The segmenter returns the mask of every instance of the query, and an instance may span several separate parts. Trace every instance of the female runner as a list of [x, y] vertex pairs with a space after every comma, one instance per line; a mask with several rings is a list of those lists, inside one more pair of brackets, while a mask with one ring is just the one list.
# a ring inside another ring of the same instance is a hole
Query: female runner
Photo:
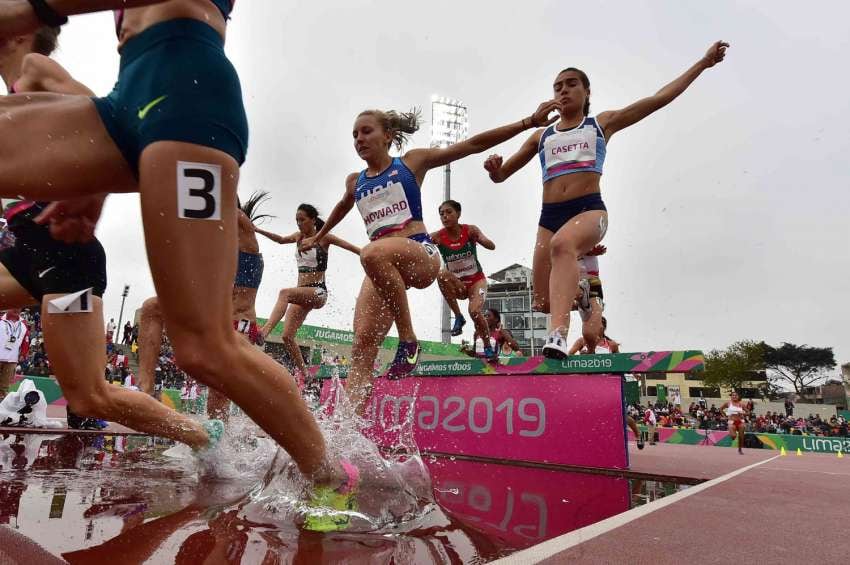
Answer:
[[535, 154], [539, 155], [543, 171], [543, 205], [538, 228], [533, 261], [534, 309], [551, 314], [549, 333], [543, 352], [546, 357], [560, 359], [568, 354], [566, 339], [572, 302], [579, 282], [577, 258], [587, 252], [603, 239], [608, 225], [607, 211], [600, 194], [600, 179], [606, 154], [607, 141], [616, 133], [639, 121], [668, 104], [683, 92], [702, 72], [723, 60], [729, 43], [718, 41], [712, 45], [704, 56], [680, 76], [653, 95], [638, 101], [620, 110], [602, 112], [594, 117], [589, 116], [590, 102], [590, 81], [583, 71], [570, 67], [560, 72], [552, 86], [559, 105], [560, 121], [531, 135], [516, 154], [503, 163], [499, 155], [490, 156], [484, 166], [493, 182], [503, 182], [530, 161]]
[[730, 436], [738, 441], [738, 453], [743, 454], [742, 450], [744, 439], [744, 417], [747, 413], [746, 406], [741, 402], [740, 395], [736, 392], [732, 392], [730, 400], [725, 403], [720, 407], [720, 411], [728, 417], [728, 431]]
[[[326, 304], [328, 295], [325, 276], [328, 263], [330, 245], [334, 245], [358, 255], [360, 254], [360, 248], [334, 235], [327, 235], [321, 243], [309, 249], [302, 250], [296, 247], [295, 256], [298, 268], [298, 276], [297, 287], [282, 289], [270, 317], [260, 331], [263, 338], [267, 337], [280, 320], [286, 315], [282, 340], [288, 354], [296, 369], [296, 380], [307, 379], [308, 375], [305, 362], [295, 338], [298, 330], [302, 325], [311, 310], [321, 308]], [[300, 244], [304, 238], [313, 237], [326, 223], [319, 216], [317, 209], [310, 204], [302, 203], [297, 208], [295, 219], [299, 231], [287, 236], [283, 236], [255, 227], [256, 232], [280, 244]]]
[[460, 311], [458, 300], [469, 300], [468, 311], [474, 323], [476, 335], [483, 336], [484, 356], [488, 359], [494, 359], [497, 355], [490, 342], [490, 331], [482, 311], [486, 297], [487, 281], [477, 257], [477, 243], [489, 250], [495, 250], [495, 244], [481, 232], [477, 226], [459, 223], [461, 204], [453, 200], [447, 200], [439, 206], [439, 214], [444, 229], [430, 234], [431, 239], [436, 243], [446, 267], [441, 270], [437, 280], [441, 291], [455, 316], [455, 320], [451, 333], [454, 337], [460, 335], [466, 322]]
[[236, 187], [247, 146], [248, 131], [238, 76], [223, 52], [226, 23], [233, 6], [232, 0], [99, 0], [93, 3], [76, 0], [12, 0], [0, 3], [0, 37], [7, 38], [29, 33], [44, 25], [62, 25], [69, 15], [115, 8], [121, 65], [115, 90], [105, 98], [44, 94], [6, 97], [0, 104], [0, 155], [0, 196], [22, 195], [33, 200], [59, 200], [39, 216], [40, 222], [49, 222], [52, 235], [70, 240], [90, 239], [105, 197], [103, 187], [112, 192], [140, 192], [149, 264], [178, 364], [196, 379], [224, 393], [293, 457], [302, 473], [315, 479], [324, 489], [341, 484], [347, 492], [356, 483], [352, 473], [327, 457], [325, 440], [285, 369], [232, 332], [231, 298], [237, 255]]
[[[220, 422], [210, 421], [202, 425], [168, 408], [144, 393], [125, 389], [108, 383], [103, 378], [106, 356], [103, 341], [103, 296], [106, 286], [106, 266], [103, 248], [97, 239], [84, 243], [65, 243], [52, 238], [47, 227], [36, 224], [33, 219], [46, 207], [46, 203], [23, 200], [9, 204], [5, 211], [6, 226], [0, 258], [0, 310], [41, 304], [42, 327], [52, 369], [69, 404], [79, 416], [115, 421], [141, 432], [167, 437], [185, 443], [195, 449], [202, 449], [219, 438], [223, 429]], [[59, 28], [42, 27], [35, 32], [0, 41], [0, 73], [10, 93], [47, 91], [75, 94], [91, 94], [87, 88], [73, 79], [60, 65], [48, 57], [56, 47]], [[74, 312], [54, 312], [49, 301], [90, 288], [90, 303]]]
[[420, 349], [412, 324], [406, 293], [408, 287], [425, 288], [433, 283], [440, 269], [439, 253], [431, 241], [423, 223], [420, 187], [428, 170], [489, 149], [529, 128], [554, 123], [548, 116], [557, 107], [553, 100], [541, 104], [531, 117], [482, 133], [446, 148], [412, 149], [400, 157], [390, 157], [389, 150], [394, 145], [400, 150], [410, 134], [418, 130], [418, 115], [370, 110], [362, 112], [355, 121], [353, 131], [355, 150], [368, 166], [362, 172], [348, 175], [344, 194], [317, 235], [302, 242], [301, 248], [309, 249], [339, 223], [356, 203], [371, 241], [361, 252], [361, 262], [366, 273], [355, 309], [351, 369], [347, 379], [353, 407], [362, 413], [369, 393], [373, 364], [380, 345], [394, 321], [399, 335], [399, 347], [386, 376], [395, 379], [407, 376], [418, 363]]
[[570, 355], [580, 352], [584, 354], [602, 354], [619, 353], [619, 344], [615, 341], [606, 335], [607, 325], [607, 321], [604, 315], [601, 319], [600, 330], [593, 343], [593, 350], [585, 340], [585, 337], [581, 337], [574, 343], [569, 352]]

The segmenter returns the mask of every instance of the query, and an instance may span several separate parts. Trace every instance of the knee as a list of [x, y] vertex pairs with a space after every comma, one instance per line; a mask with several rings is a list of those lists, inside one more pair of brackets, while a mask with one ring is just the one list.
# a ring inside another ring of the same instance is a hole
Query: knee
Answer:
[[281, 301], [285, 303], [288, 302], [289, 294], [288, 289], [284, 289], [279, 291], [278, 298]]
[[196, 335], [184, 335], [172, 338], [175, 361], [178, 367], [192, 376], [204, 382], [208, 379], [214, 377], [227, 367], [234, 367], [233, 363], [223, 357], [230, 352], [236, 351], [242, 344], [235, 332], [228, 332], [228, 336], [215, 337]]
[[142, 305], [141, 310], [141, 317], [146, 318], [157, 318], [161, 317], [159, 305], [157, 297], [152, 297], [145, 300]]
[[361, 264], [365, 269], [374, 268], [384, 262], [384, 255], [378, 247], [372, 245], [368, 245], [361, 250], [360, 257]]
[[573, 242], [569, 239], [565, 237], [556, 237], [558, 236], [552, 238], [550, 245], [550, 252], [552, 259], [557, 258], [563, 260], [568, 260], [577, 261], [578, 253]]

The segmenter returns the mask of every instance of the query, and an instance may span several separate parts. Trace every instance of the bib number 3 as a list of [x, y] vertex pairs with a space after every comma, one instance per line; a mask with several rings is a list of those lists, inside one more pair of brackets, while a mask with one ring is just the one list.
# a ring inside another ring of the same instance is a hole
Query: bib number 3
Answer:
[[182, 219], [221, 220], [221, 166], [215, 165], [179, 161], [177, 165], [178, 217]]

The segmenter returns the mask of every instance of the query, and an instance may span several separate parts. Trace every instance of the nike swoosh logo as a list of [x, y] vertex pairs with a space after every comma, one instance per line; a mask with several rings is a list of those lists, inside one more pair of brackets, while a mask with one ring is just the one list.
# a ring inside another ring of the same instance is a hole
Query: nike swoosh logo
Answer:
[[43, 278], [47, 273], [56, 268], [55, 266], [52, 266], [39, 273], [38, 274], [38, 278]]
[[149, 103], [141, 109], [139, 110], [138, 114], [138, 118], [141, 120], [145, 119], [150, 110], [167, 98], [167, 95], [164, 95], [157, 98]]
[[413, 356], [409, 356], [405, 358], [408, 364], [413, 364], [415, 365], [417, 361], [419, 353], [419, 350], [417, 349]]

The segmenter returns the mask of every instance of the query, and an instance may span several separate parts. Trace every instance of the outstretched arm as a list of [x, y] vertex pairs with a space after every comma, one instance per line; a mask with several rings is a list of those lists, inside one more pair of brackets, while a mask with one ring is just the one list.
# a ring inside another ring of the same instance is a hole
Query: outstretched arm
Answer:
[[549, 125], [558, 119], [557, 115], [551, 118], [550, 114], [557, 109], [557, 102], [550, 100], [539, 105], [538, 109], [530, 116], [511, 124], [486, 131], [444, 148], [414, 149], [404, 155], [405, 164], [420, 178], [429, 170], [445, 165], [473, 154], [480, 153], [510, 139], [529, 128]]
[[[35, 31], [44, 24], [36, 15], [30, 3], [26, 0], [8, 0], [0, 3], [0, 36], [5, 38], [28, 34]], [[54, 10], [57, 14], [66, 16], [125, 8], [133, 8], [160, 3], [167, 0], [47, 0], [48, 6]]]
[[267, 231], [254, 226], [254, 231], [259, 234], [264, 236], [269, 239], [279, 244], [288, 244], [295, 243], [298, 241], [299, 233], [298, 232], [291, 234], [287, 236], [284, 236]]
[[475, 242], [479, 244], [486, 249], [491, 250], [495, 250], [496, 247], [494, 242], [485, 236], [477, 226], [471, 224], [470, 228], [470, 233], [471, 239]]
[[542, 130], [537, 130], [524, 142], [520, 149], [503, 164], [503, 160], [501, 156], [497, 154], [490, 155], [483, 165], [488, 172], [491, 180], [495, 183], [500, 183], [504, 181], [528, 163], [534, 156], [537, 152]]
[[306, 250], [316, 245], [340, 222], [341, 222], [355, 205], [355, 186], [358, 175], [357, 173], [352, 173], [347, 176], [345, 183], [345, 193], [327, 218], [324, 225], [315, 236], [308, 238], [304, 238], [299, 246], [299, 249]]
[[351, 252], [359, 256], [361, 250], [360, 248], [335, 235], [329, 234], [325, 238], [330, 244], [335, 245], [341, 248]]
[[665, 86], [654, 95], [640, 100], [620, 110], [603, 112], [598, 115], [599, 125], [603, 128], [606, 138], [610, 138], [613, 134], [634, 124], [667, 105], [686, 90], [693, 81], [705, 70], [723, 61], [729, 44], [718, 40], [709, 49], [703, 57], [680, 76]]

